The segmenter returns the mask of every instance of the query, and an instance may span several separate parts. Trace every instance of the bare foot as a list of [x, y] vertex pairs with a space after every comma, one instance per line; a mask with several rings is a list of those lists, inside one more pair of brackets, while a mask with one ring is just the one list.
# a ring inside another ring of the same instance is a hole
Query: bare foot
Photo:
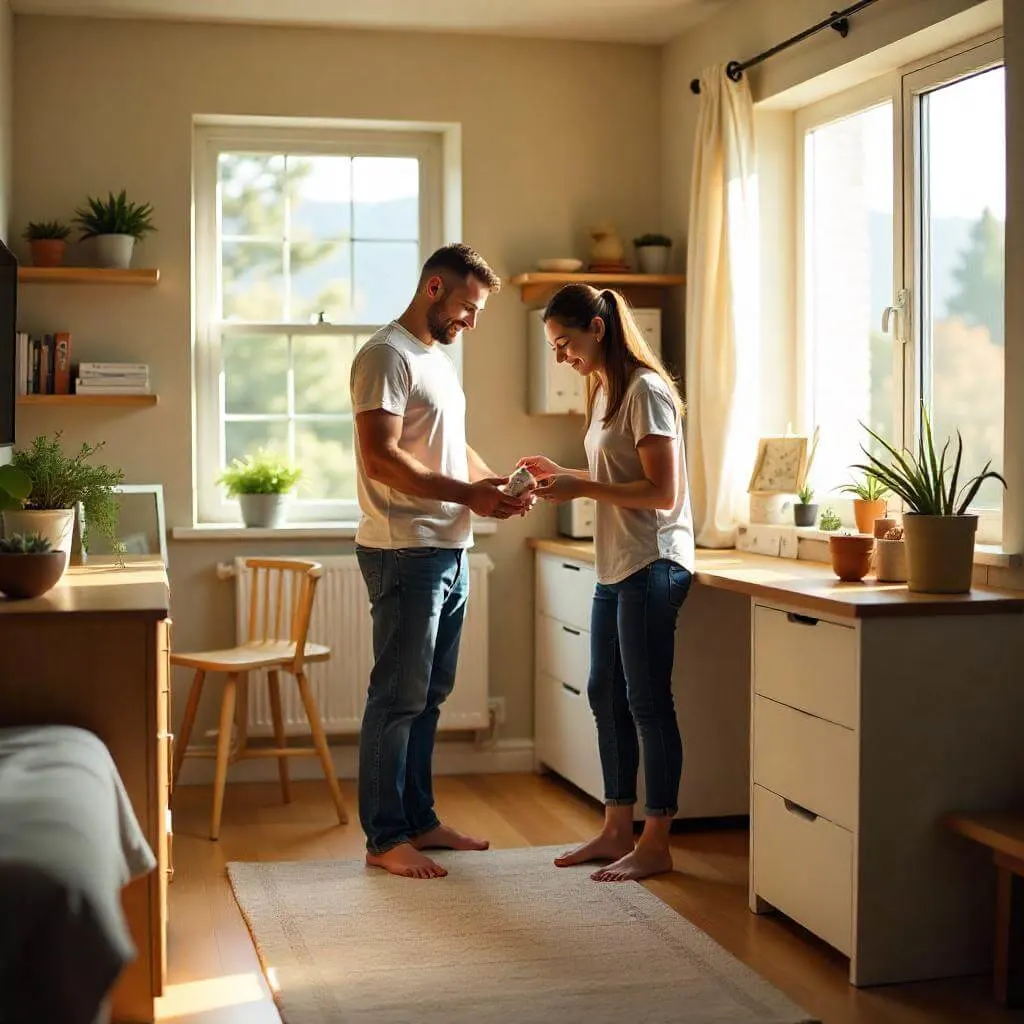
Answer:
[[366, 863], [371, 866], [380, 867], [395, 875], [419, 879], [441, 878], [447, 875], [446, 869], [421, 853], [409, 843], [402, 843], [380, 854], [366, 853]]
[[556, 858], [554, 862], [556, 866], [563, 867], [594, 861], [605, 860], [616, 861], [628, 855], [633, 849], [632, 835], [609, 834], [602, 832], [593, 838]]
[[412, 845], [418, 850], [437, 848], [456, 850], [468, 850], [481, 851], [489, 849], [489, 842], [466, 835], [453, 828], [442, 824], [428, 832], [421, 835], [412, 841]]
[[592, 880], [612, 882], [638, 881], [651, 875], [674, 871], [674, 866], [670, 850], [663, 847], [652, 847], [639, 843], [636, 848], [612, 864], [595, 872], [591, 876]]

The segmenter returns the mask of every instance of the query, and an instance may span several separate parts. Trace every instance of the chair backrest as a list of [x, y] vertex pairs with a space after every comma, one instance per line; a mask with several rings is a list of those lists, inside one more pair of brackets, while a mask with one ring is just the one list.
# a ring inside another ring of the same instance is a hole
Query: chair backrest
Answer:
[[294, 558], [244, 558], [245, 569], [251, 574], [249, 595], [248, 642], [284, 640], [295, 644], [295, 659], [293, 667], [296, 671], [301, 670], [317, 583], [323, 574], [322, 565], [316, 561]]

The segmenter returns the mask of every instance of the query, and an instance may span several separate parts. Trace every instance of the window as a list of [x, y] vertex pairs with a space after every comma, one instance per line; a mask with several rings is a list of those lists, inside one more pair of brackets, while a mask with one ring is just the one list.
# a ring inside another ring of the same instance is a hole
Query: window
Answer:
[[[913, 445], [920, 432], [920, 402], [927, 403], [938, 443], [960, 431], [964, 442], [964, 469], [972, 476], [991, 458], [994, 469], [1003, 467], [1003, 246], [1005, 215], [1005, 119], [1001, 40], [970, 47], [801, 111], [798, 117], [801, 210], [800, 359], [804, 423], [820, 427], [821, 437], [811, 477], [821, 499], [850, 479], [850, 467], [870, 440], [859, 424], [864, 423], [898, 446]], [[996, 543], [1001, 539], [1002, 488], [985, 486], [974, 501], [980, 517], [978, 541]]]
[[349, 370], [356, 351], [379, 326], [398, 315], [412, 296], [423, 259], [440, 244], [441, 195], [440, 136], [428, 134], [202, 126], [196, 129], [196, 457], [199, 520], [209, 523], [237, 520], [237, 509], [215, 482], [224, 465], [263, 446], [300, 464], [304, 475], [289, 512], [291, 520], [340, 521], [357, 516], [353, 420], [348, 391]]

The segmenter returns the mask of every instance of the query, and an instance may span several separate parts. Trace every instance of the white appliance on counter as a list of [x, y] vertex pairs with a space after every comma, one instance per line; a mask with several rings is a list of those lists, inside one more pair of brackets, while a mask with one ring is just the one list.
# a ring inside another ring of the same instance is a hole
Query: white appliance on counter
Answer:
[[557, 513], [557, 528], [560, 535], [575, 539], [592, 539], [594, 535], [594, 529], [596, 510], [596, 504], [593, 498], [582, 497], [572, 499], [558, 506]]

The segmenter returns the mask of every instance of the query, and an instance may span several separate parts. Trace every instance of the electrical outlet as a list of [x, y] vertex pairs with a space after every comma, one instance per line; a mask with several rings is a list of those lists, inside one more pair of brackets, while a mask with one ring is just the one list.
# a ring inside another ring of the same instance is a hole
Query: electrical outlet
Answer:
[[506, 710], [505, 699], [502, 697], [492, 697], [488, 699], [488, 706], [489, 710], [493, 711], [495, 724], [500, 725], [504, 724], [506, 719]]

